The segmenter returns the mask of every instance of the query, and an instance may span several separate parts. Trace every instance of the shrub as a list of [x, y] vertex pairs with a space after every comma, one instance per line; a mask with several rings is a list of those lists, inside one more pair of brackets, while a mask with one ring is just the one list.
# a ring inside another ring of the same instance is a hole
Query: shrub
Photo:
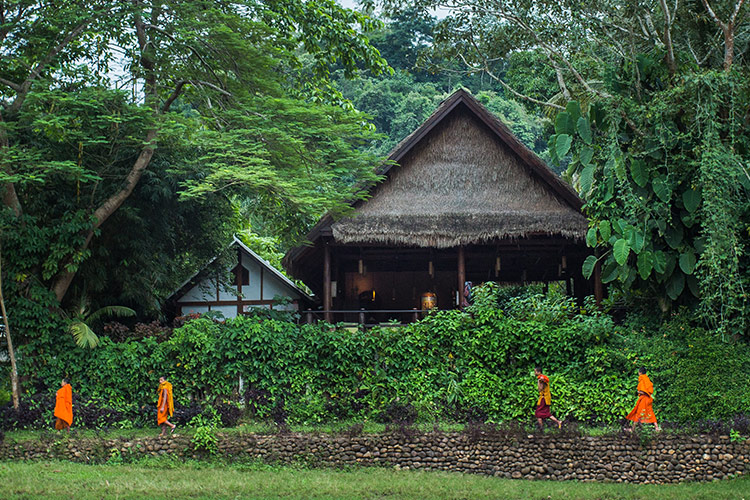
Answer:
[[44, 395], [38, 395], [22, 398], [19, 402], [19, 408], [15, 409], [10, 402], [0, 408], [0, 428], [7, 430], [42, 428], [50, 426], [53, 422], [54, 400], [54, 396]]
[[237, 405], [233, 403], [221, 402], [213, 407], [220, 419], [222, 427], [235, 427], [237, 424], [242, 414], [241, 410]]
[[[204, 410], [199, 403], [193, 402], [192, 404], [186, 405], [175, 404], [174, 413], [173, 417], [171, 419], [172, 423], [183, 426], [189, 424], [196, 417], [202, 414]], [[153, 415], [153, 421], [156, 422], [156, 407], [154, 406], [152, 411]]]
[[97, 398], [79, 397], [74, 397], [73, 411], [74, 417], [74, 423], [76, 427], [93, 428], [91, 429], [107, 428], [124, 419], [124, 413], [111, 407], [104, 401]]
[[220, 418], [213, 408], [209, 407], [205, 413], [198, 414], [190, 420], [190, 426], [196, 428], [191, 441], [195, 450], [200, 453], [204, 453], [212, 456], [217, 454], [218, 450], [218, 443], [217, 428], [220, 422]]
[[400, 426], [410, 426], [414, 424], [417, 418], [417, 411], [413, 405], [409, 403], [403, 403], [399, 401], [393, 401], [381, 412], [379, 422]]
[[[240, 378], [247, 383], [244, 397], [250, 417], [273, 420], [282, 430], [290, 422], [320, 423], [328, 420], [374, 418], [390, 423], [454, 419], [471, 422], [530, 420], [537, 395], [532, 369], [540, 364], [551, 380], [554, 413], [583, 422], [619, 422], [634, 405], [638, 366], [645, 365], [656, 387], [654, 407], [659, 419], [683, 422], [702, 419], [728, 422], [737, 412], [750, 407], [750, 349], [746, 344], [728, 342], [694, 326], [688, 313], [679, 313], [662, 322], [646, 316], [631, 316], [620, 326], [586, 302], [582, 307], [560, 293], [543, 294], [540, 286], [516, 291], [491, 284], [474, 289], [474, 303], [465, 310], [434, 311], [418, 322], [401, 327], [350, 331], [329, 325], [300, 325], [261, 315], [233, 318], [221, 323], [205, 317], [188, 318], [163, 341], [156, 324], [142, 326], [143, 339], [128, 338], [118, 342], [104, 336], [98, 349], [83, 351], [67, 336], [50, 345], [26, 344], [19, 348], [22, 373], [37, 375], [27, 386], [46, 396], [27, 397], [18, 416], [0, 408], [3, 428], [50, 426], [54, 391], [62, 373], [72, 377], [82, 426], [154, 426], [157, 378], [164, 374], [175, 387], [176, 423], [185, 425], [204, 410], [198, 401], [230, 401], [237, 396]], [[239, 408], [218, 405], [216, 409], [225, 426], [237, 421]]]
[[246, 407], [250, 415], [254, 417], [265, 415], [269, 408], [270, 392], [266, 390], [260, 389], [251, 386], [245, 391], [244, 398]]
[[11, 392], [0, 388], [0, 406], [2, 406], [6, 404], [11, 401], [12, 397], [12, 396]]

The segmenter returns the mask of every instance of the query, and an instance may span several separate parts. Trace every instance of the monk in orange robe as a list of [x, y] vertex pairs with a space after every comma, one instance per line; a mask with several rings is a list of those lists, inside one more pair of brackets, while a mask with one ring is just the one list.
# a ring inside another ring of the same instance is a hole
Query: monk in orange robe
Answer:
[[69, 430], [73, 420], [72, 403], [72, 388], [67, 379], [61, 379], [61, 388], [56, 391], [56, 402], [54, 411], [54, 415], [56, 418], [55, 425], [55, 429], [60, 430]]
[[562, 421], [559, 420], [552, 415], [550, 407], [551, 401], [551, 395], [548, 377], [542, 374], [542, 369], [538, 365], [535, 369], [535, 374], [537, 378], [537, 382], [539, 394], [535, 412], [535, 416], [537, 419], [539, 430], [542, 430], [544, 425], [544, 419], [549, 419], [556, 423], [559, 429], [562, 425]]
[[168, 421], [168, 418], [172, 416], [174, 412], [173, 396], [173, 392], [171, 383], [167, 382], [164, 377], [160, 377], [158, 391], [157, 416], [157, 423], [162, 429], [160, 435], [165, 435], [168, 426], [170, 429], [170, 434], [174, 432], [176, 425]]
[[632, 411], [628, 414], [626, 418], [632, 421], [632, 429], [635, 429], [636, 423], [654, 423], [656, 432], [661, 430], [656, 419], [652, 406], [653, 402], [653, 395], [654, 389], [653, 384], [646, 373], [646, 369], [642, 366], [639, 370], [639, 376], [637, 388], [638, 399], [636, 405]]

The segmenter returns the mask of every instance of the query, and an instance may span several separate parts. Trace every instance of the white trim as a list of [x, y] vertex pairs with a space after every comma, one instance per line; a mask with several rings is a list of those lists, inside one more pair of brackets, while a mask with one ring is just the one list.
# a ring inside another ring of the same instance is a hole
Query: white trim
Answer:
[[237, 244], [259, 263], [268, 270], [294, 291], [298, 293], [303, 297], [311, 301], [314, 300], [309, 295], [297, 286], [297, 285], [268, 262], [248, 247], [240, 240], [235, 235], [233, 238], [234, 240], [232, 244]]

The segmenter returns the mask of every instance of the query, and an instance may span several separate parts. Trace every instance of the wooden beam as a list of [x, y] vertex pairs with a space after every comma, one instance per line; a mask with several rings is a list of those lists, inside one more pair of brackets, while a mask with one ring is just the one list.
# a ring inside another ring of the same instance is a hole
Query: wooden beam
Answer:
[[329, 311], [332, 309], [331, 284], [331, 258], [330, 247], [327, 242], [324, 242], [324, 254], [323, 277], [323, 300], [324, 318], [326, 322], [332, 322], [332, 315]]
[[242, 260], [242, 252], [239, 247], [237, 250], [237, 259], [238, 263], [236, 269], [235, 277], [235, 281], [237, 289], [237, 313], [236, 311], [237, 317], [241, 315], [243, 311], [242, 300], [242, 277], [243, 273]]
[[[229, 306], [236, 305], [236, 300], [224, 300], [222, 301], [189, 301], [179, 302], [178, 307], [191, 306], [206, 306], [210, 307], [225, 306]], [[241, 303], [242, 306], [247, 305], [269, 305], [273, 304], [273, 299], [267, 299], [263, 300], [243, 300]]]
[[597, 306], [601, 306], [602, 301], [604, 297], [604, 292], [601, 273], [601, 262], [597, 261], [595, 265], [594, 272], [594, 293], [595, 299]]
[[463, 296], [464, 284], [466, 279], [465, 262], [465, 251], [464, 246], [459, 246], [458, 249], [457, 275], [458, 277], [458, 303], [459, 307], [461, 307]]

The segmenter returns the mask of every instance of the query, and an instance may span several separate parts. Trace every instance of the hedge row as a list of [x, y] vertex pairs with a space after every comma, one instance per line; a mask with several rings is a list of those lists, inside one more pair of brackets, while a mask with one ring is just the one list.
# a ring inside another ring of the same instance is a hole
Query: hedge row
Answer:
[[[623, 418], [634, 404], [637, 367], [645, 364], [656, 387], [655, 406], [659, 418], [681, 422], [702, 419], [727, 419], [750, 407], [750, 350], [746, 344], [726, 342], [703, 330], [692, 328], [687, 318], [676, 316], [654, 328], [635, 320], [616, 327], [610, 317], [591, 308], [580, 308], [568, 298], [533, 295], [507, 297], [493, 285], [476, 289], [474, 304], [465, 311], [438, 311], [413, 325], [353, 331], [325, 324], [309, 325], [259, 317], [243, 317], [222, 322], [201, 318], [188, 322], [163, 341], [151, 337], [117, 342], [105, 337], [95, 350], [82, 350], [65, 336], [42, 352], [21, 352], [22, 373], [31, 374], [38, 393], [53, 394], [62, 376], [70, 377], [77, 395], [105, 402], [113, 409], [155, 407], [157, 377], [164, 375], [173, 383], [178, 403], [188, 406], [193, 401], [246, 400], [248, 412], [257, 417], [311, 424], [340, 419], [388, 419], [388, 408], [412, 408], [418, 420], [506, 420], [530, 418], [536, 398], [536, 386], [532, 371], [535, 364], [543, 366], [551, 381], [554, 413], [570, 419], [615, 422]], [[148, 419], [135, 411], [129, 418]]]

